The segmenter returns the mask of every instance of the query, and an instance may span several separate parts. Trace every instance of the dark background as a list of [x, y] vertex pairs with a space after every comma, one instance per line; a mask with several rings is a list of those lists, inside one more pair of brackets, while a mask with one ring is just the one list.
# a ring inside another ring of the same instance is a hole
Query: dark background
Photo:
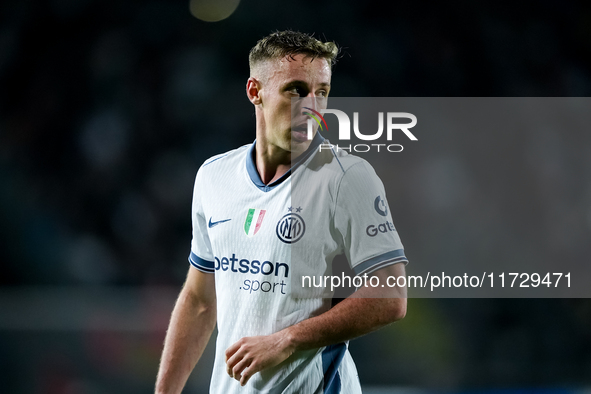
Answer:
[[[254, 140], [254, 112], [243, 91], [248, 74], [248, 52], [257, 40], [275, 30], [294, 28], [341, 44], [344, 53], [334, 69], [332, 96], [590, 96], [591, 85], [591, 3], [569, 1], [389, 2], [369, 1], [242, 1], [234, 14], [224, 21], [209, 24], [190, 15], [188, 1], [4, 0], [0, 6], [0, 393], [144, 393], [152, 390], [168, 317], [185, 275], [190, 244], [190, 205], [194, 175], [204, 159]], [[591, 384], [591, 305], [587, 300], [527, 299], [410, 299], [407, 318], [391, 327], [350, 343], [364, 386], [383, 386], [398, 390], [476, 391], [513, 390], [578, 391]], [[573, 142], [587, 153], [573, 161], [565, 143], [563, 155], [552, 156], [549, 184], [573, 186], [563, 200], [580, 227], [561, 226], [561, 247], [587, 259], [591, 211], [591, 160], [591, 139], [589, 132]], [[418, 196], [431, 188], [412, 182], [392, 211], [412, 265], [413, 250], [429, 246], [428, 231], [413, 224], [417, 213], [429, 215], [429, 207]], [[509, 148], [493, 158], [475, 155], [462, 165], [494, 166], [505, 160], [518, 160], [525, 152]], [[188, 384], [197, 392], [206, 391], [211, 370], [211, 347]], [[500, 214], [500, 223], [516, 214], [509, 205]], [[564, 138], [560, 135], [546, 142], [549, 151]], [[452, 233], [450, 243], [461, 250], [462, 240]], [[501, 183], [490, 170], [490, 182]]]

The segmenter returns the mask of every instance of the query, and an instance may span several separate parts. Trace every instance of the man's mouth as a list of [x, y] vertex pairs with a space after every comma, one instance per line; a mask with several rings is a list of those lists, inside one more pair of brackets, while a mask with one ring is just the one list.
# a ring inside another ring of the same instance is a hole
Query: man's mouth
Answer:
[[304, 123], [293, 126], [291, 129], [292, 133], [292, 139], [301, 142], [307, 139], [307, 124]]
[[306, 123], [303, 123], [296, 125], [292, 127], [292, 131], [299, 132], [307, 133], [307, 125]]

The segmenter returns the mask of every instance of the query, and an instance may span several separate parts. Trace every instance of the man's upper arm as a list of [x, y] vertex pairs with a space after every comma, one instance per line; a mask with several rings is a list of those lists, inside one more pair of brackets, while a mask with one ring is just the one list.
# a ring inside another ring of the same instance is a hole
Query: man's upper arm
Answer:
[[[353, 299], [371, 299], [373, 308], [378, 315], [376, 317], [381, 323], [378, 325], [385, 325], [399, 320], [405, 317], [407, 309], [407, 294], [406, 281], [396, 281], [400, 277], [405, 277], [405, 265], [402, 263], [396, 263], [382, 268], [367, 276], [379, 278], [379, 284], [375, 287], [368, 285], [360, 288], [349, 297]], [[405, 285], [398, 287], [398, 283]], [[367, 300], [357, 300], [360, 301], [369, 301]], [[395, 286], [389, 286], [395, 283]]]
[[353, 296], [361, 298], [397, 298], [406, 299], [407, 295], [406, 279], [402, 280], [397, 279], [401, 277], [406, 277], [404, 263], [396, 263], [377, 270], [371, 274], [368, 275], [368, 283], [370, 282], [370, 278], [374, 276], [379, 279], [378, 286], [374, 287], [368, 284], [368, 286], [359, 289], [357, 292], [353, 293]]
[[369, 163], [362, 161], [354, 164], [348, 168], [343, 176], [339, 186], [335, 208], [335, 225], [342, 238], [343, 248], [353, 270], [356, 275], [370, 274], [386, 267], [402, 262], [408, 262], [399, 236], [393, 222], [390, 208], [387, 202], [383, 184]]
[[193, 192], [192, 210], [191, 214], [192, 220], [192, 233], [191, 250], [188, 261], [191, 265], [188, 272], [186, 281], [184, 286], [184, 290], [190, 292], [191, 297], [197, 297], [198, 300], [209, 303], [215, 303], [215, 281], [213, 256], [203, 204], [203, 190], [206, 188], [204, 175], [202, 166], [199, 170], [196, 177]]
[[202, 193], [205, 188], [204, 182], [203, 167], [201, 167], [196, 177], [193, 193], [192, 209], [191, 213], [192, 223], [192, 233], [191, 250], [189, 258], [190, 264], [198, 270], [209, 274], [214, 273], [214, 257], [208, 232], [208, 228], [202, 201]]
[[193, 267], [189, 267], [187, 277], [182, 291], [188, 292], [192, 299], [208, 306], [214, 306], [216, 302], [215, 283], [215, 275], [213, 274], [203, 272]]

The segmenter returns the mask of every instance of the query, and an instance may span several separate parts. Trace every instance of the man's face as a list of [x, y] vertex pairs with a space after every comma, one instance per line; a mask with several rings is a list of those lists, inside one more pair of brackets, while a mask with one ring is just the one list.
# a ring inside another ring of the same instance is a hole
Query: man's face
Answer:
[[[280, 60], [274, 60], [265, 65], [265, 75], [260, 92], [264, 127], [264, 136], [257, 136], [257, 138], [264, 138], [266, 143], [273, 145], [281, 149], [292, 152], [292, 158], [304, 152], [311, 142], [307, 139], [307, 116], [302, 113], [304, 107], [310, 107], [318, 110], [326, 108], [326, 102], [330, 89], [331, 71], [327, 60], [322, 58], [313, 59], [299, 53], [292, 58], [286, 57]], [[292, 112], [292, 98], [307, 98], [294, 107]]]

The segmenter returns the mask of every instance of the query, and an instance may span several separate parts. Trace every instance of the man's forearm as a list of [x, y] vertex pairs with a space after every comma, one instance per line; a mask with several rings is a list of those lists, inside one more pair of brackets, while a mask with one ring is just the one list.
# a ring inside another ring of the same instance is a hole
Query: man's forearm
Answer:
[[[304, 350], [326, 346], [355, 338], [367, 334], [395, 321], [402, 319], [406, 313], [406, 288], [363, 287], [328, 311], [315, 317], [308, 319], [277, 333], [283, 336], [287, 346], [294, 350]], [[375, 275], [380, 279], [380, 283], [384, 283], [389, 276], [396, 277], [405, 275], [405, 268], [403, 264], [399, 263], [380, 269]]]
[[156, 394], [177, 394], [181, 392], [192, 370], [204, 351], [216, 323], [216, 308], [215, 303], [206, 304], [195, 299], [187, 289], [182, 289], [172, 314], [164, 345], [156, 386]]
[[328, 311], [318, 316], [305, 320], [278, 333], [284, 337], [290, 347], [294, 350], [303, 350], [322, 347], [352, 339], [369, 333], [395, 321], [402, 319], [406, 312], [406, 298], [350, 298], [344, 300]]

